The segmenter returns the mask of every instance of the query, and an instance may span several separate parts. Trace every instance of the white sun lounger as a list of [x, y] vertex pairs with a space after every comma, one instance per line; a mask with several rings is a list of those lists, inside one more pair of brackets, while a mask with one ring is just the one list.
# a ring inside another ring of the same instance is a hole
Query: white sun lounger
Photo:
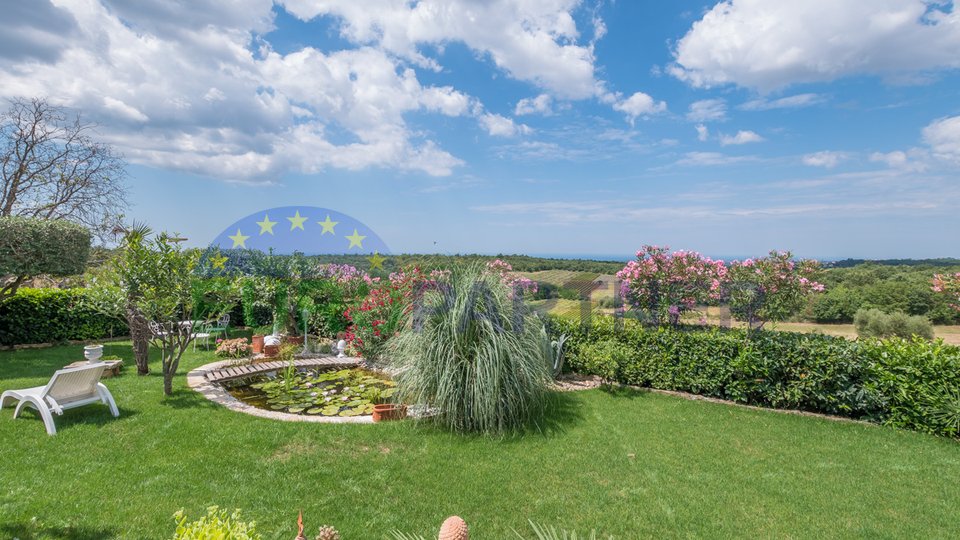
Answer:
[[52, 414], [62, 415], [64, 410], [75, 408], [98, 402], [108, 405], [113, 416], [118, 418], [119, 414], [115, 401], [106, 386], [99, 382], [105, 367], [103, 363], [56, 371], [48, 383], [42, 386], [20, 390], [7, 390], [0, 395], [0, 408], [6, 405], [8, 400], [18, 402], [14, 412], [14, 418], [18, 417], [22, 409], [27, 406], [35, 408], [40, 413], [49, 436], [57, 433]]

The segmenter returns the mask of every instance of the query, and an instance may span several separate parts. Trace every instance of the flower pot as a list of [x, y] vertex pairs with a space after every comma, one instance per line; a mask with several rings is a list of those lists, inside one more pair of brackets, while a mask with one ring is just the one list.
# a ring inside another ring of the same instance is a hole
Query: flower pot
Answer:
[[263, 354], [267, 357], [276, 357], [279, 353], [279, 345], [264, 345], [263, 350]]
[[304, 342], [304, 336], [283, 336], [284, 343], [299, 345], [302, 345]]
[[376, 404], [374, 408], [372, 417], [374, 422], [394, 420], [399, 420], [405, 418], [407, 413], [407, 409], [406, 405], [396, 404]]
[[92, 364], [100, 362], [103, 352], [103, 345], [88, 345], [84, 347], [84, 355], [87, 361]]
[[259, 354], [263, 352], [264, 344], [264, 335], [252, 335], [252, 349], [254, 354]]

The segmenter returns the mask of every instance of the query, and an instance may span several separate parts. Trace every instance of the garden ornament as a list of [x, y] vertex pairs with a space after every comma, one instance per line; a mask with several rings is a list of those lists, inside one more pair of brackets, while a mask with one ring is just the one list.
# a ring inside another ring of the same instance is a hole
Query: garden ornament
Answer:
[[468, 527], [465, 521], [458, 516], [451, 516], [444, 521], [439, 532], [438, 540], [468, 540], [469, 536], [468, 531]]

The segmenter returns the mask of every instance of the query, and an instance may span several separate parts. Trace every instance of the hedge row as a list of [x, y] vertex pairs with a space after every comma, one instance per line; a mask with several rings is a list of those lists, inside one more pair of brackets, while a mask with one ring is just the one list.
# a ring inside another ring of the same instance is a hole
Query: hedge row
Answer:
[[960, 436], [960, 348], [918, 339], [861, 340], [855, 341], [830, 336], [769, 331], [754, 332], [750, 337], [743, 330], [688, 328], [647, 328], [627, 319], [619, 329], [611, 317], [599, 317], [587, 328], [577, 321], [559, 318], [551, 320], [551, 333], [567, 335], [567, 365], [576, 372], [598, 375], [610, 381], [652, 388], [682, 391], [765, 407], [795, 409], [844, 416], [946, 436]]
[[125, 324], [97, 313], [84, 305], [83, 300], [85, 289], [21, 289], [13, 296], [0, 304], [0, 345], [7, 346], [23, 344], [54, 343], [70, 340], [88, 340], [127, 335], [127, 328]]

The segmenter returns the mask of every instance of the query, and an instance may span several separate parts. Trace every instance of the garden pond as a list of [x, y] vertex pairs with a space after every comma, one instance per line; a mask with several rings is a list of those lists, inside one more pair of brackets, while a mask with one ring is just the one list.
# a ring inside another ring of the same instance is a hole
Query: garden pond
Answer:
[[326, 370], [300, 369], [290, 368], [229, 381], [225, 387], [232, 396], [249, 405], [263, 409], [294, 414], [335, 417], [351, 417], [372, 414], [375, 404], [389, 401], [396, 391], [394, 382], [385, 374], [360, 368]]

